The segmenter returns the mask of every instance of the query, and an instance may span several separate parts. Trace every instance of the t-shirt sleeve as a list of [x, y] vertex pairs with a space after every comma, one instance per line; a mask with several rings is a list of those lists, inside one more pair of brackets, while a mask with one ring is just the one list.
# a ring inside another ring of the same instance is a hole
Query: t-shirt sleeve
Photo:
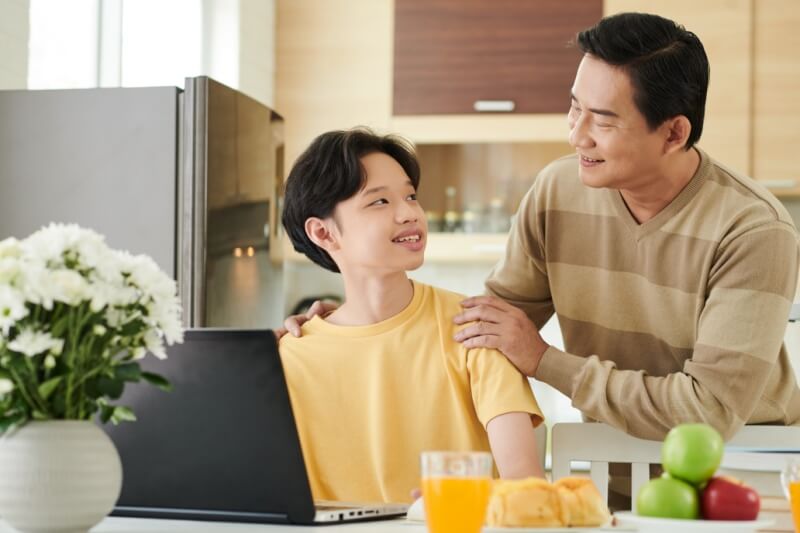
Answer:
[[534, 426], [538, 426], [543, 420], [543, 415], [534, 396], [528, 379], [519, 372], [506, 358], [503, 354], [496, 350], [486, 349], [472, 349], [467, 351], [467, 367], [473, 403], [480, 422], [485, 428], [489, 421], [500, 415], [513, 412], [525, 412], [531, 415]]

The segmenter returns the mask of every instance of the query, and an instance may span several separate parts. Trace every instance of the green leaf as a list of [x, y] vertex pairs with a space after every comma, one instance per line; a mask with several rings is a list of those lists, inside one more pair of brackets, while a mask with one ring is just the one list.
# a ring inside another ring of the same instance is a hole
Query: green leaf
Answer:
[[114, 369], [114, 377], [119, 380], [131, 382], [138, 382], [142, 374], [139, 363], [135, 362], [131, 362], [116, 366]]
[[102, 423], [107, 423], [111, 418], [114, 412], [114, 407], [106, 404], [101, 404], [100, 407], [101, 411], [100, 414], [100, 418]]
[[43, 400], [47, 401], [63, 379], [63, 376], [56, 376], [40, 384], [38, 388], [38, 392], [40, 396]]
[[117, 399], [122, 395], [124, 388], [124, 382], [121, 380], [108, 378], [101, 376], [96, 381], [96, 391], [100, 395], [107, 396], [112, 399]]
[[22, 425], [27, 421], [27, 415], [23, 412], [17, 412], [8, 416], [0, 417], [0, 434], [6, 433], [7, 431], [11, 431], [18, 427]]
[[168, 392], [172, 391], [172, 384], [164, 377], [154, 373], [148, 372], [142, 372], [141, 375], [142, 379], [159, 388], [163, 390]]
[[113, 412], [111, 416], [111, 422], [116, 425], [123, 421], [136, 421], [136, 416], [130, 408], [123, 406], [116, 406], [113, 408]]
[[49, 420], [51, 417], [44, 413], [38, 410], [33, 410], [32, 413], [32, 418], [35, 420]]

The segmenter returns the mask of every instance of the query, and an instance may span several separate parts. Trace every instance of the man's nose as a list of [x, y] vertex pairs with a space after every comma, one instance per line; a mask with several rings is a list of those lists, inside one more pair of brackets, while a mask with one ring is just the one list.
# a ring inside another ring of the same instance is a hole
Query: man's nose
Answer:
[[594, 145], [594, 142], [589, 133], [588, 128], [588, 121], [584, 119], [584, 115], [579, 117], [569, 123], [570, 127], [569, 141], [570, 145], [576, 148], [581, 147], [589, 147]]

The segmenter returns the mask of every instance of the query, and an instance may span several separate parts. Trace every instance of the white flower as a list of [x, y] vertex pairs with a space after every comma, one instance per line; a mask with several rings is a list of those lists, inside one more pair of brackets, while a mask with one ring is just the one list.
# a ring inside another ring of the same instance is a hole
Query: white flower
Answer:
[[77, 272], [65, 269], [60, 269], [49, 272], [46, 281], [45, 294], [53, 300], [62, 302], [68, 305], [77, 305], [83, 301], [90, 299], [92, 295], [87, 280]]
[[8, 238], [0, 241], [0, 258], [18, 258], [21, 256], [22, 252], [19, 241], [14, 238]]
[[20, 273], [21, 267], [19, 259], [8, 257], [4, 257], [0, 254], [0, 284], [14, 284]]
[[155, 330], [151, 329], [145, 333], [144, 339], [146, 348], [158, 358], [163, 360], [167, 358], [163, 343], [161, 338]]
[[0, 331], [3, 335], [7, 335], [11, 327], [18, 321], [26, 317], [29, 312], [25, 304], [26, 303], [22, 293], [7, 285], [0, 285]]
[[139, 360], [145, 357], [147, 350], [143, 347], [137, 347], [132, 350], [132, 358], [135, 360]]
[[13, 351], [24, 354], [31, 357], [46, 351], [51, 351], [58, 354], [62, 351], [64, 341], [53, 337], [47, 332], [37, 332], [30, 328], [24, 328], [16, 337], [16, 338], [8, 343], [8, 348]]
[[14, 385], [12, 381], [8, 379], [4, 378], [0, 378], [0, 396], [11, 392], [14, 390]]

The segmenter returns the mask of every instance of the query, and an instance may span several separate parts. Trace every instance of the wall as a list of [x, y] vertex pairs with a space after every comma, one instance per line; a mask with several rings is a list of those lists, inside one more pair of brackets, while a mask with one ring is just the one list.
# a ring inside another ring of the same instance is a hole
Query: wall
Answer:
[[25, 89], [27, 85], [27, 68], [29, 25], [29, 0], [4, 0], [0, 9], [0, 90], [7, 89]]

